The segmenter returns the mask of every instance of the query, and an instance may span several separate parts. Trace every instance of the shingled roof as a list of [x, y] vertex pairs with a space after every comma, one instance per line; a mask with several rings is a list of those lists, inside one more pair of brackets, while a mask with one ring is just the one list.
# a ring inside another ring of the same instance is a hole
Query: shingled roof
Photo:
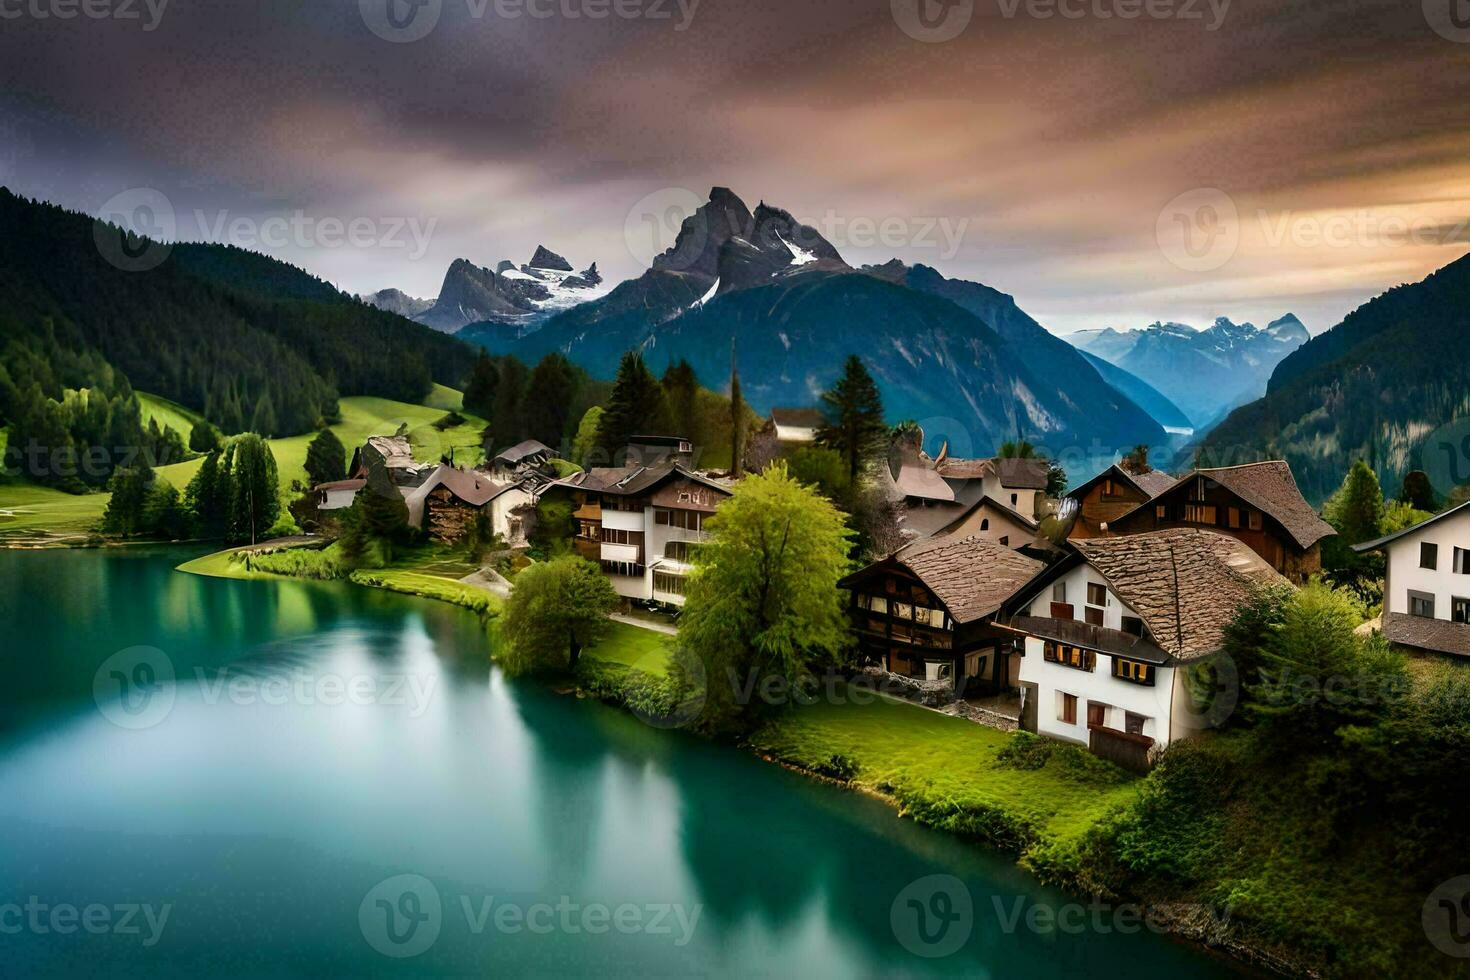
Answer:
[[910, 571], [945, 604], [952, 618], [958, 623], [969, 623], [994, 613], [1002, 603], [1043, 569], [1043, 563], [978, 535], [956, 540], [951, 538], [929, 539], [913, 543], [897, 551], [889, 559]]
[[1026, 489], [1043, 490], [1047, 487], [1050, 464], [1046, 460], [1031, 458], [1000, 457], [983, 459], [967, 459], [943, 457], [935, 463], [935, 470], [945, 479], [980, 479], [991, 474], [995, 474], [1001, 485], [1008, 489]]
[[1382, 618], [1382, 631], [1384, 636], [1393, 643], [1420, 649], [1446, 653], [1459, 656], [1470, 656], [1470, 625], [1443, 620], [1397, 613], [1385, 613]]
[[1068, 496], [1079, 500], [1098, 482], [1108, 477], [1121, 480], [1131, 485], [1146, 497], [1150, 499], [1158, 494], [1175, 486], [1177, 482], [1175, 478], [1157, 470], [1150, 470], [1141, 474], [1130, 471], [1115, 462], [1069, 492]]
[[1223, 643], [1223, 631], [1242, 602], [1260, 585], [1287, 582], [1246, 544], [1225, 534], [1194, 528], [1177, 528], [1132, 535], [1077, 540], [1071, 543], [1086, 560], [1104, 576], [1115, 594], [1142, 619], [1158, 646], [1181, 661], [1194, 659], [1217, 651]]
[[[1196, 469], [1159, 493], [1171, 491], [1198, 477], [1205, 477], [1226, 488], [1247, 503], [1271, 517], [1282, 526], [1300, 548], [1304, 550], [1337, 532], [1322, 519], [1301, 494], [1288, 463], [1282, 459], [1227, 467]], [[1135, 510], [1114, 522], [1114, 526], [1120, 526]]]
[[498, 483], [479, 473], [461, 470], [446, 464], [440, 464], [423, 484], [407, 493], [406, 499], [409, 511], [410, 522], [416, 526], [421, 524], [426, 501], [430, 493], [442, 485], [467, 505], [479, 507], [513, 487], [514, 483]]

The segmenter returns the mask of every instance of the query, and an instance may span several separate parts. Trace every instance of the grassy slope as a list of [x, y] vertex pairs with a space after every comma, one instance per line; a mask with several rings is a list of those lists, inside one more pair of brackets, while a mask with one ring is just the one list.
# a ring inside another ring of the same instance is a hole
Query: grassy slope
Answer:
[[655, 631], [618, 622], [614, 622], [604, 639], [584, 652], [585, 656], [611, 663], [624, 665], [655, 677], [667, 676], [671, 653], [668, 642], [671, 637]]
[[1002, 765], [996, 757], [1011, 736], [994, 729], [866, 692], [860, 692], [841, 703], [821, 702], [789, 711], [758, 731], [751, 741], [757, 749], [806, 768], [817, 769], [837, 754], [857, 764], [856, 785], [951, 810], [955, 814], [998, 811], [1033, 828], [1037, 839], [1051, 843], [1075, 841], [1106, 811], [1136, 799], [1138, 780], [1128, 777], [1107, 785], [1073, 776], [1054, 760], [1040, 770], [1024, 771]]
[[[342, 421], [331, 427], [350, 452], [372, 435], [392, 435], [401, 423], [407, 423], [416, 458], [423, 462], [435, 461], [454, 448], [456, 462], [474, 464], [481, 461], [480, 434], [486, 424], [482, 419], [466, 415], [466, 424], [440, 432], [431, 425], [446, 414], [446, 409], [408, 404], [374, 397], [350, 397], [340, 401]], [[276, 460], [284, 495], [293, 480], [306, 480], [304, 467], [307, 448], [315, 433], [270, 440]], [[203, 459], [196, 459], [160, 468], [157, 472], [182, 490], [197, 471]], [[436, 388], [429, 399], [446, 398], [445, 393], [453, 390]]]
[[158, 396], [137, 392], [145, 426], [151, 420], [156, 420], [161, 428], [172, 428], [179, 433], [186, 445], [193, 427], [198, 422], [202, 420], [202, 416], [188, 408]]
[[100, 521], [110, 496], [102, 493], [74, 495], [45, 487], [21, 483], [0, 483], [0, 538], [46, 532], [71, 535], [88, 532]]

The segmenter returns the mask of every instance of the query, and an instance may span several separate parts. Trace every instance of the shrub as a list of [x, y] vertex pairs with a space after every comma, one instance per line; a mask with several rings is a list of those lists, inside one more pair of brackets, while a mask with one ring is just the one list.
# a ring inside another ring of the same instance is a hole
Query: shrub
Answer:
[[1046, 765], [1058, 743], [1030, 732], [1019, 730], [1012, 733], [1007, 745], [1001, 749], [997, 756], [998, 761], [1007, 767], [1023, 771], [1040, 769]]

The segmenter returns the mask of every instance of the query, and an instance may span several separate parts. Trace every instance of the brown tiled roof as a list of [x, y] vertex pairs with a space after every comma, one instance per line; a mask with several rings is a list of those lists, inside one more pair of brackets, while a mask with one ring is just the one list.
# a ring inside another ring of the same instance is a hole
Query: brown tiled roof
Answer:
[[980, 479], [993, 470], [992, 459], [967, 459], [943, 458], [936, 465], [937, 472], [946, 479]]
[[538, 454], [543, 454], [548, 456], [555, 455], [551, 449], [537, 440], [526, 440], [504, 450], [495, 457], [495, 461], [503, 460], [512, 465], [518, 464], [527, 457]]
[[1004, 546], [977, 536], [955, 540], [949, 537], [919, 541], [900, 549], [891, 558], [914, 574], [943, 602], [956, 622], [965, 623], [980, 619], [996, 611], [1002, 603], [1043, 569], [1043, 563]]
[[1158, 470], [1151, 470], [1142, 474], [1124, 471], [1128, 478], [1133, 482], [1151, 498], [1171, 488], [1178, 481], [1168, 474]]
[[1413, 648], [1470, 657], [1470, 625], [1397, 613], [1384, 613], [1382, 630], [1385, 637], [1393, 643]]
[[1301, 548], [1308, 548], [1322, 539], [1336, 533], [1305, 500], [1299, 491], [1289, 464], [1282, 459], [1238, 466], [1198, 470], [1198, 474], [1214, 480], [1254, 506], [1276, 519], [1292, 536]]
[[1000, 484], [1007, 489], [1024, 489], [1045, 490], [1048, 480], [1049, 464], [1046, 460], [1022, 458], [1000, 458], [996, 460]]
[[693, 472], [673, 463], [667, 463], [656, 466], [633, 466], [621, 468], [593, 468], [556, 482], [551, 486], [562, 486], [616, 495], [637, 495], [647, 492], [670, 476], [677, 475], [710, 487], [726, 495], [733, 493], [730, 485]]
[[1222, 645], [1223, 631], [1238, 607], [1258, 585], [1286, 581], [1242, 541], [1216, 532], [1191, 528], [1177, 528], [1132, 535], [1077, 540], [1072, 543], [1085, 559], [1102, 573], [1117, 596], [1141, 618], [1160, 647], [1183, 661], [1215, 652]]
[[430, 494], [441, 485], [447, 488], [458, 498], [473, 507], [480, 507], [516, 485], [511, 483], [498, 483], [477, 472], [460, 470], [447, 464], [440, 464], [423, 484], [411, 490], [404, 488], [409, 510], [410, 522], [416, 525], [421, 523], [425, 502]]
[[360, 490], [366, 486], [366, 479], [350, 479], [348, 480], [336, 481], [318, 485], [313, 489], [317, 491]]

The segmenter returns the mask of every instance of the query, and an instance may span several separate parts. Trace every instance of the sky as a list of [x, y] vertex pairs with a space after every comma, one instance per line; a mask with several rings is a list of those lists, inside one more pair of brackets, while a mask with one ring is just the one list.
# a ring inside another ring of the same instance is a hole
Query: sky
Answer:
[[1218, 315], [1263, 325], [1290, 310], [1316, 334], [1386, 288], [1422, 277], [1470, 250], [1470, 2], [1454, 0], [591, 0], [0, 0], [0, 183], [22, 193], [187, 240], [231, 241], [291, 261], [353, 293], [391, 287], [432, 298], [452, 260], [525, 262], [540, 243], [615, 280], [636, 275], [715, 184], [786, 209], [824, 233], [853, 265], [897, 258], [1000, 288], [1054, 332], [1171, 320], [1205, 327]]

